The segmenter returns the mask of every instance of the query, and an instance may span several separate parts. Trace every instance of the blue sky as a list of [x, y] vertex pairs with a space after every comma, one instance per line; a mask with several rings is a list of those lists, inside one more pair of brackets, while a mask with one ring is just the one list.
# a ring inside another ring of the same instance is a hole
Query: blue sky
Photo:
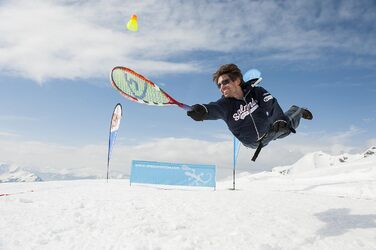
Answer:
[[[113, 154], [112, 170], [127, 173], [131, 159], [215, 164], [226, 174], [232, 166], [232, 138], [223, 121], [193, 122], [181, 108], [145, 106], [125, 99], [111, 87], [108, 76], [112, 68], [119, 65], [131, 68], [154, 81], [175, 98], [185, 104], [206, 103], [217, 99], [221, 96], [211, 79], [212, 73], [223, 63], [236, 63], [244, 72], [250, 68], [260, 69], [264, 80], [262, 85], [276, 97], [285, 111], [293, 104], [309, 107], [315, 116], [313, 121], [302, 121], [297, 134], [271, 144], [264, 149], [256, 164], [250, 164], [251, 150], [240, 149], [239, 170], [262, 169], [292, 163], [306, 153], [319, 150], [334, 154], [345, 152], [359, 152], [376, 143], [376, 102], [374, 97], [376, 93], [376, 3], [371, 1], [134, 1], [0, 1], [0, 131], [0, 161], [46, 171], [55, 171], [82, 174], [105, 174], [109, 124], [113, 108], [118, 101], [123, 105], [124, 115]], [[125, 25], [132, 14], [138, 14], [139, 32], [126, 31]]]

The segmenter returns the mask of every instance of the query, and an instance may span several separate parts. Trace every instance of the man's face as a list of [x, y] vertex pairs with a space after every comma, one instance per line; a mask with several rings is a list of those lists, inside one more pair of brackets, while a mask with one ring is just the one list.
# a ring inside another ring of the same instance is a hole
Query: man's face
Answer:
[[226, 97], [235, 97], [234, 95], [240, 87], [239, 85], [241, 80], [237, 79], [234, 81], [232, 81], [230, 77], [226, 74], [225, 75], [221, 75], [218, 79], [217, 83], [218, 87], [223, 95]]

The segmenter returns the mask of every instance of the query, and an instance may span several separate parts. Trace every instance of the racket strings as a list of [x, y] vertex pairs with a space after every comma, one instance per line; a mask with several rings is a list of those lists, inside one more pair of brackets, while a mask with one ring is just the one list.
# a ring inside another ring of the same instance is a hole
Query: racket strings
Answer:
[[169, 104], [170, 101], [159, 88], [155, 87], [150, 83], [144, 79], [137, 75], [136, 75], [131, 72], [120, 69], [115, 69], [112, 73], [112, 78], [113, 82], [118, 89], [128, 96], [135, 98], [139, 101], [143, 102], [147, 104], [158, 105], [162, 105]]

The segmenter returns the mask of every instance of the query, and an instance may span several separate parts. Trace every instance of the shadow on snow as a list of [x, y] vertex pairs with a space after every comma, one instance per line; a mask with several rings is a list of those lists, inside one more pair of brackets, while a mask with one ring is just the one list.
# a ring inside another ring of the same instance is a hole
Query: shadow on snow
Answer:
[[315, 216], [322, 221], [327, 224], [317, 232], [320, 235], [326, 237], [342, 235], [350, 230], [359, 228], [362, 229], [376, 228], [376, 214], [367, 214], [363, 215], [359, 214], [350, 214], [350, 209], [344, 208], [338, 209], [330, 209], [326, 211], [320, 213], [316, 213]]

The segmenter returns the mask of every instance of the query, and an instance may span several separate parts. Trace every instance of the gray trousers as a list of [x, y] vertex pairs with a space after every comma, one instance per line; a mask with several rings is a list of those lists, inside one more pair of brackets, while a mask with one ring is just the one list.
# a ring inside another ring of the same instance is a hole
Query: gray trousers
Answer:
[[[300, 120], [302, 117], [302, 108], [298, 107], [294, 105], [289, 110], [285, 112], [285, 114], [288, 118], [290, 122], [290, 126], [294, 129], [295, 129], [299, 126]], [[283, 138], [287, 136], [291, 133], [291, 129], [285, 129], [287, 130], [277, 132], [277, 133], [273, 131], [269, 131], [267, 135], [262, 141], [263, 146], [266, 146], [270, 141]]]

